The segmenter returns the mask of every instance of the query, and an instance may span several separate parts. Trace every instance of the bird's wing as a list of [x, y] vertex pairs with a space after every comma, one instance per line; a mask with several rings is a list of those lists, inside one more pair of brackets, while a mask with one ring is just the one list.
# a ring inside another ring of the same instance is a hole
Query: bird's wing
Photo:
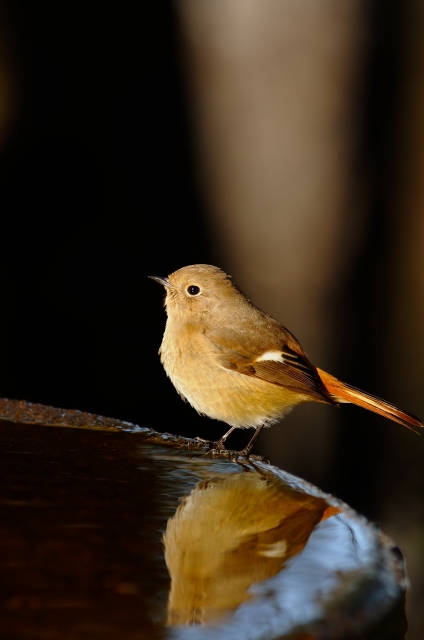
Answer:
[[289, 331], [280, 326], [279, 334], [273, 342], [271, 348], [266, 348], [259, 338], [257, 345], [252, 345], [250, 339], [248, 347], [242, 339], [235, 340], [234, 335], [226, 339], [220, 334], [209, 337], [216, 350], [215, 352], [219, 365], [245, 375], [254, 377], [282, 387], [288, 388], [298, 393], [308, 395], [319, 401], [335, 403], [328, 394], [318, 374], [315, 366], [310, 362], [299, 343]]

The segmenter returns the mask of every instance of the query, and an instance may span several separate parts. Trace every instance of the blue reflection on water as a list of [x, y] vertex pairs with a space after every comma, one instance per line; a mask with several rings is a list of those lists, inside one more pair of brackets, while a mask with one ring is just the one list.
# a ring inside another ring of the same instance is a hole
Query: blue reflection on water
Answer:
[[170, 630], [168, 637], [180, 640], [191, 640], [205, 638], [212, 640], [222, 638], [231, 639], [259, 640], [263, 638], [273, 638], [292, 631], [294, 626], [302, 626], [322, 617], [329, 594], [333, 594], [344, 582], [346, 573], [366, 571], [372, 563], [375, 552], [375, 542], [361, 523], [349, 521], [342, 515], [337, 515], [318, 525], [302, 552], [291, 559], [279, 574], [263, 583], [252, 586], [250, 591], [255, 597], [242, 605], [228, 618], [220, 623], [205, 627], [186, 627]]
[[[387, 582], [382, 589], [381, 576], [376, 580], [377, 565], [381, 560], [380, 543], [371, 526], [362, 518], [347, 510], [348, 512], [332, 516], [316, 526], [303, 550], [288, 561], [277, 575], [259, 584], [252, 585], [248, 591], [253, 597], [219, 621], [203, 625], [172, 627], [168, 629], [166, 637], [176, 640], [218, 640], [224, 638], [230, 640], [259, 640], [276, 638], [324, 618], [329, 607], [350, 597], [355, 589], [360, 588], [362, 596], [367, 595], [371, 607], [387, 606], [387, 596], [397, 598], [398, 588], [392, 575], [387, 572]], [[180, 479], [184, 478], [186, 488], [189, 492], [199, 477], [210, 477], [210, 466], [206, 461], [190, 458], [177, 473]], [[281, 482], [297, 488], [298, 479], [281, 472]], [[228, 474], [228, 462], [219, 469], [215, 462], [214, 474], [221, 472]], [[323, 496], [314, 487], [311, 493]]]

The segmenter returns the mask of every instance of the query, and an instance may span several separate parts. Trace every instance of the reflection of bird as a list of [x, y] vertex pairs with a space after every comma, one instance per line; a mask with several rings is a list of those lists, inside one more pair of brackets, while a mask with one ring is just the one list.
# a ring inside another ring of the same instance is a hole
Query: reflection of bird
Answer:
[[184, 498], [175, 515], [169, 519], [164, 536], [165, 558], [171, 579], [168, 607], [168, 625], [203, 623], [219, 618], [252, 597], [248, 590], [252, 584], [259, 583], [280, 572], [289, 559], [302, 551], [317, 524], [339, 512], [338, 508], [330, 505], [323, 499], [298, 490], [271, 474], [248, 473], [242, 472], [199, 483], [188, 496]]
[[150, 276], [166, 287], [167, 323], [160, 351], [162, 362], [167, 374], [180, 394], [200, 413], [227, 423], [232, 427], [215, 445], [222, 449], [229, 434], [236, 428], [255, 427], [256, 432], [242, 454], [247, 456], [262, 427], [270, 425], [289, 412], [293, 406], [306, 401], [329, 403], [353, 403], [384, 416], [414, 430], [423, 425], [419, 419], [391, 404], [348, 385], [314, 366], [295, 337], [275, 320], [258, 309], [238, 290], [230, 277], [218, 268], [210, 265], [193, 265], [179, 269], [167, 278]]

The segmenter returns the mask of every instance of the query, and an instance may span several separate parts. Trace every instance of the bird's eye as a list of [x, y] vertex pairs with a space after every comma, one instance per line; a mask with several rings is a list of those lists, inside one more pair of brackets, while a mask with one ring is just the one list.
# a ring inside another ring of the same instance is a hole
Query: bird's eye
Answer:
[[197, 286], [192, 285], [187, 288], [187, 292], [192, 296], [198, 295], [200, 292], [200, 288]]

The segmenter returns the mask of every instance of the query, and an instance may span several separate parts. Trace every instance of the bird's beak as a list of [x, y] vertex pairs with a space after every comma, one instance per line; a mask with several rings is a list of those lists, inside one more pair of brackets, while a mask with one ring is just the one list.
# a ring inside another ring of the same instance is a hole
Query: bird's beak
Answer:
[[172, 286], [168, 278], [167, 277], [157, 276], [147, 276], [150, 278], [161, 284], [165, 287], [168, 288], [172, 288]]

